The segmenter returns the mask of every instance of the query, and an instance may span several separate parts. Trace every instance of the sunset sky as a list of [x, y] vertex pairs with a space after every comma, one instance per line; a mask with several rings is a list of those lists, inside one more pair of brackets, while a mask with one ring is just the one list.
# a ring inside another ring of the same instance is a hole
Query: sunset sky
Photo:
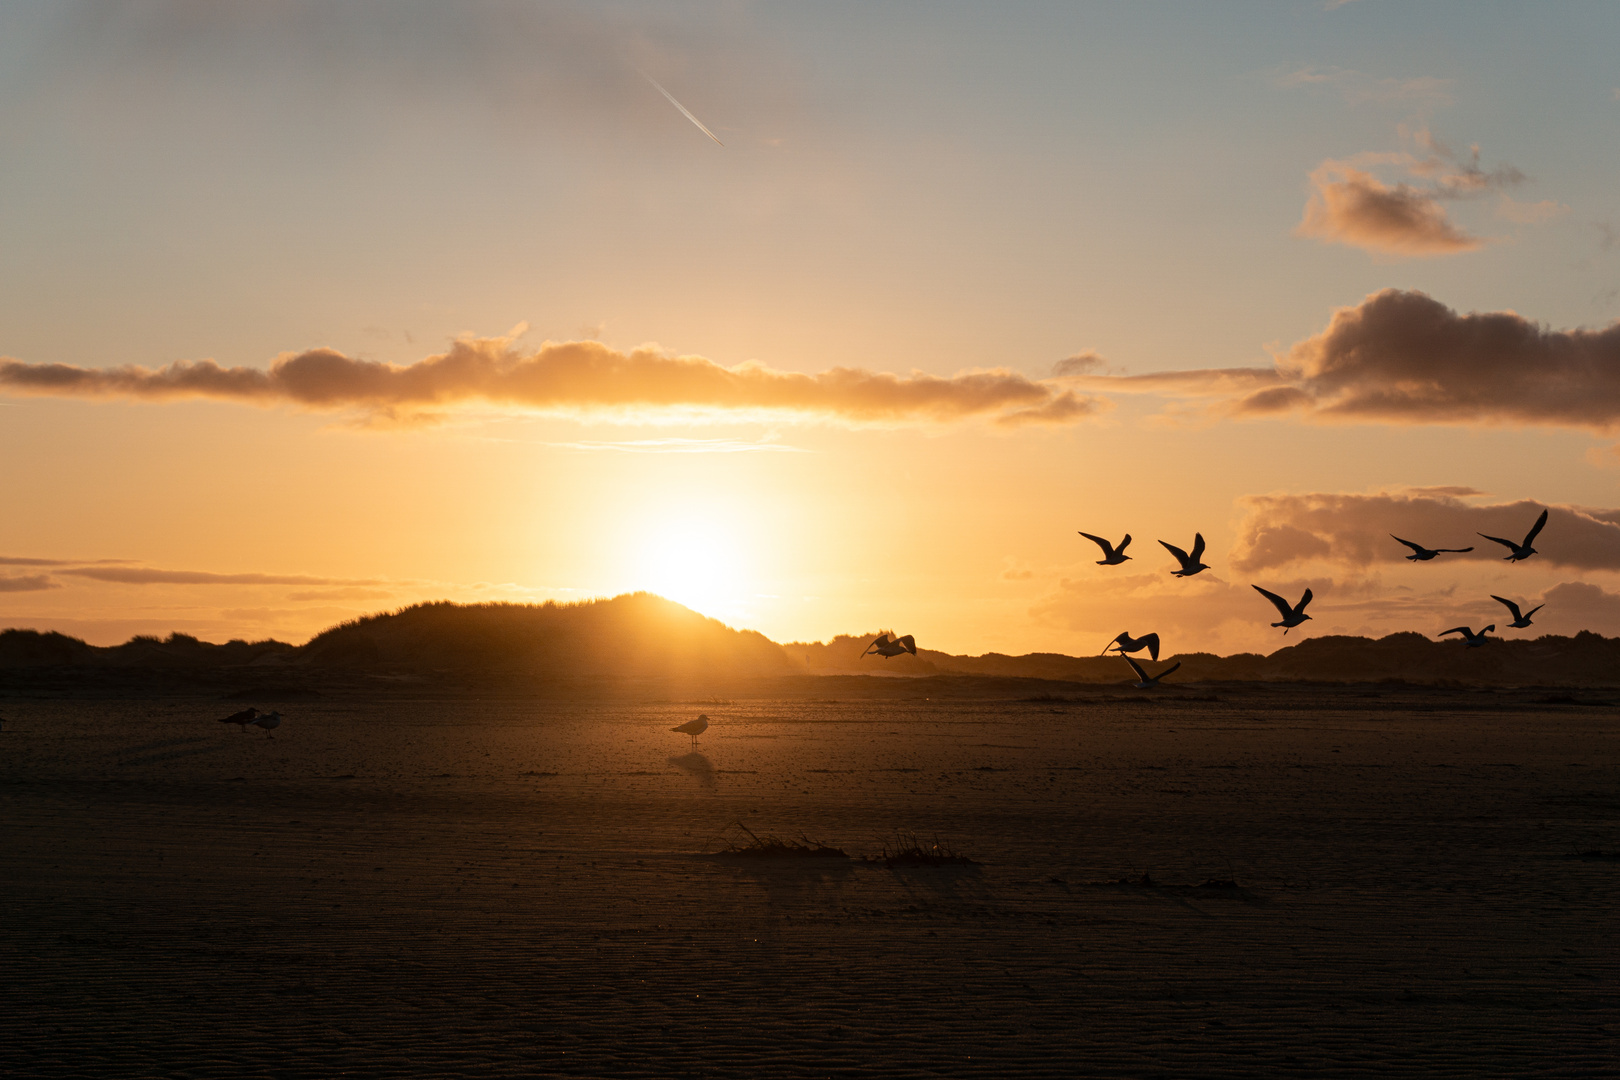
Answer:
[[[948, 652], [1096, 652], [1120, 630], [1160, 632], [1168, 650], [1269, 651], [1307, 636], [1506, 624], [1494, 593], [1543, 609], [1529, 633], [1620, 632], [1620, 10], [1607, 1], [1550, 5], [1307, 0], [1258, 4], [467, 4], [41, 0], [0, 6], [0, 625], [60, 630], [105, 645], [142, 633], [302, 640], [337, 621], [422, 600], [577, 600], [646, 588], [784, 642], [888, 628]], [[1313, 621], [1284, 637], [1251, 583], [1288, 595], [1314, 589]], [[1534, 558], [1517, 565], [1476, 532], [1520, 538], [1544, 506], [1553, 511]], [[1201, 530], [1212, 569], [1183, 582], [1157, 539], [1187, 547]], [[1107, 568], [1079, 531], [1134, 538], [1127, 565]], [[1472, 553], [1411, 565], [1391, 534]], [[657, 91], [653, 79], [714, 133], [718, 146]]]

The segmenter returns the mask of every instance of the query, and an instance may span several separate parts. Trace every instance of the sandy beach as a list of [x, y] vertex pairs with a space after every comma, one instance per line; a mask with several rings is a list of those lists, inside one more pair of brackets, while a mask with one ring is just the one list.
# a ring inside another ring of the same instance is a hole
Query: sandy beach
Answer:
[[[275, 738], [220, 728], [218, 702], [9, 702], [0, 747], [0, 1072], [19, 1077], [197, 1076], [1318, 1075], [1594, 1075], [1619, 1068], [1620, 717], [1600, 696], [1412, 689], [1242, 686], [1136, 698], [1114, 691], [1037, 701], [712, 701], [588, 706], [522, 701], [327, 701], [287, 706]], [[844, 848], [852, 860], [758, 860], [720, 855], [738, 825]], [[863, 860], [909, 836], [945, 841], [979, 866], [898, 868]], [[695, 749], [670, 727], [703, 712], [714, 721]]]

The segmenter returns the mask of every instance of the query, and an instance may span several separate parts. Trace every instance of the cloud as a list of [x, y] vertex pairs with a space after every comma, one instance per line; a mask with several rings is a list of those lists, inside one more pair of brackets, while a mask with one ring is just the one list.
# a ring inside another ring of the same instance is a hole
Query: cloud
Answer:
[[1552, 330], [1510, 311], [1461, 314], [1422, 293], [1389, 289], [1372, 295], [1358, 305], [1335, 310], [1323, 332], [1292, 345], [1270, 368], [1206, 369], [1123, 377], [1092, 375], [1063, 380], [1078, 389], [1215, 400], [1205, 409], [1214, 416], [1259, 417], [1293, 414], [1307, 421], [1482, 425], [1540, 425], [1579, 428], [1605, 433], [1620, 429], [1620, 321], [1601, 329]]
[[1518, 202], [1503, 194], [1494, 213], [1497, 218], [1519, 224], [1537, 224], [1555, 219], [1569, 212], [1571, 208], [1554, 200], [1544, 200], [1533, 203]]
[[62, 586], [45, 575], [26, 575], [22, 576], [0, 576], [0, 592], [17, 592], [40, 591], [62, 588]]
[[1480, 248], [1484, 241], [1453, 225], [1434, 192], [1403, 183], [1387, 186], [1375, 176], [1344, 161], [1327, 159], [1310, 174], [1313, 190], [1295, 234], [1329, 243], [1340, 243], [1383, 254], [1424, 257], [1455, 254]]
[[1381, 78], [1355, 70], [1334, 67], [1320, 68], [1306, 66], [1276, 73], [1272, 79], [1273, 85], [1283, 89], [1306, 88], [1321, 88], [1335, 90], [1350, 105], [1373, 104], [1411, 106], [1426, 110], [1451, 105], [1453, 80], [1433, 77]]
[[573, 416], [631, 420], [661, 417], [825, 420], [853, 425], [895, 426], [981, 420], [1003, 426], [1073, 424], [1100, 410], [1102, 403], [1001, 368], [942, 377], [914, 371], [908, 377], [842, 366], [814, 375], [779, 371], [752, 361], [728, 368], [699, 356], [675, 356], [649, 345], [624, 353], [595, 341], [547, 342], [534, 352], [518, 353], [510, 337], [457, 340], [448, 351], [405, 366], [360, 359], [325, 348], [279, 357], [269, 368], [223, 367], [211, 360], [175, 363], [159, 369], [128, 366], [101, 369], [0, 359], [0, 392], [63, 397], [113, 397], [149, 401], [203, 399], [321, 411], [353, 411], [381, 423], [433, 423], [458, 407], [479, 405]]
[[[1376, 563], [1400, 563], [1411, 551], [1391, 538], [1391, 533], [1432, 548], [1475, 548], [1470, 554], [1441, 556], [1448, 560], [1500, 561], [1506, 550], [1477, 534], [1482, 533], [1518, 540], [1534, 523], [1545, 504], [1522, 500], [1510, 503], [1481, 504], [1462, 501], [1472, 489], [1427, 489], [1372, 494], [1332, 493], [1250, 495], [1238, 501], [1244, 510], [1231, 560], [1233, 568], [1246, 573], [1280, 569], [1300, 562], [1323, 561], [1362, 570]], [[1536, 541], [1538, 563], [1587, 570], [1620, 570], [1620, 510], [1608, 510], [1550, 505], [1548, 522]]]
[[300, 575], [280, 575], [257, 573], [224, 574], [220, 573], [128, 567], [107, 567], [86, 566], [57, 571], [62, 574], [109, 583], [140, 585], [156, 584], [211, 585], [295, 585], [318, 586], [345, 585], [377, 585], [383, 583], [373, 579], [339, 579]]

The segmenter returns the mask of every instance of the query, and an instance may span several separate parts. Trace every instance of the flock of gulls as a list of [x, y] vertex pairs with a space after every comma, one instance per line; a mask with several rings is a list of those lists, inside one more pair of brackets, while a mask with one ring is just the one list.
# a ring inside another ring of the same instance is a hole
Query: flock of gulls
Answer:
[[[1131, 654], [1146, 651], [1153, 662], [1158, 660], [1162, 640], [1156, 632], [1134, 637], [1124, 630], [1103, 648], [1102, 653], [1113, 652], [1126, 660], [1136, 677], [1135, 688], [1150, 689], [1181, 666], [1180, 661], [1152, 676]], [[1287, 632], [1312, 618], [1304, 611], [1313, 599], [1312, 589], [1306, 588], [1298, 601], [1291, 604], [1287, 598], [1257, 585], [1251, 586], [1274, 606], [1280, 618], [1269, 625]], [[1180, 564], [1171, 576], [1188, 578], [1210, 568], [1203, 560], [1206, 544], [1200, 532], [1196, 534], [1190, 551], [1164, 541], [1158, 541]], [[1504, 561], [1518, 562], [1537, 554], [1534, 542], [1548, 520], [1548, 510], [1543, 510], [1522, 541], [1477, 534], [1509, 550]], [[1117, 545], [1103, 537], [1079, 530], [1079, 534], [1099, 546], [1102, 556], [1096, 565], [1117, 567], [1133, 557], [1125, 553], [1133, 538], [1127, 533]], [[871, 643], [862, 655], [876, 654], [888, 658], [907, 652], [916, 655], [915, 643], [911, 634], [894, 640], [886, 632]], [[1392, 538], [1412, 551], [1404, 558], [1413, 562], [1426, 562], [1445, 554], [1473, 552], [1474, 548], [1433, 548], [1390, 534]], [[1483, 646], [1496, 626], [1491, 623], [1476, 632], [1468, 625], [1441, 631], [1439, 638], [1458, 633], [1469, 648]], [[1515, 601], [1492, 594], [1491, 598], [1504, 605], [1513, 618], [1510, 628], [1529, 628], [1533, 616], [1544, 604], [1524, 612]]]

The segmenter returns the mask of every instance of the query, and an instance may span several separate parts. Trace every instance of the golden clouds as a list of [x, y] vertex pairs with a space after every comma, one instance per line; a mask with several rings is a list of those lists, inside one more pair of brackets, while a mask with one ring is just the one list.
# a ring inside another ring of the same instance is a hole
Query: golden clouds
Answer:
[[1476, 249], [1484, 242], [1457, 227], [1450, 219], [1434, 193], [1403, 183], [1387, 186], [1375, 176], [1344, 161], [1328, 159], [1309, 175], [1314, 189], [1295, 234], [1328, 242], [1337, 242], [1380, 253], [1421, 257], [1453, 254]]

